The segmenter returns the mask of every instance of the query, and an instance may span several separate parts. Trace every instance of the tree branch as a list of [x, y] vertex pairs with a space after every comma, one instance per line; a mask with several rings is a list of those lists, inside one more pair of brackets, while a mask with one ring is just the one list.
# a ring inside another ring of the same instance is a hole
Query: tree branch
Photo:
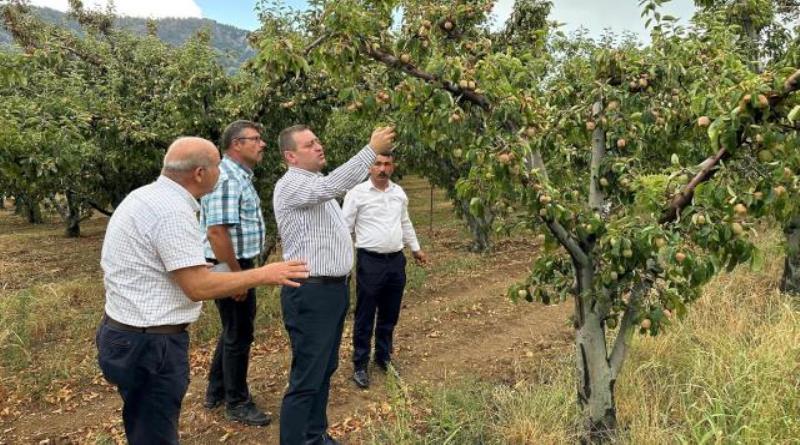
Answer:
[[[602, 212], [605, 200], [605, 196], [599, 185], [599, 178], [600, 168], [606, 153], [606, 135], [605, 130], [602, 125], [598, 125], [593, 131], [592, 136], [592, 155], [590, 167], [590, 178], [589, 205], [591, 209]], [[592, 113], [595, 122], [599, 121], [603, 110], [603, 106], [602, 101], [598, 101], [593, 104]]]
[[362, 41], [362, 46], [363, 50], [369, 57], [390, 67], [395, 67], [407, 74], [413, 77], [424, 80], [430, 84], [436, 85], [452, 94], [461, 100], [465, 100], [473, 103], [485, 110], [490, 110], [490, 103], [486, 97], [469, 90], [460, 88], [458, 85], [446, 80], [442, 80], [431, 74], [421, 70], [409, 63], [404, 63], [398, 58], [391, 54], [372, 47], [368, 42]]
[[622, 319], [618, 335], [615, 340], [609, 363], [611, 369], [612, 379], [616, 379], [624, 361], [634, 332], [636, 319], [638, 314], [638, 303], [643, 297], [652, 287], [654, 283], [654, 278], [650, 273], [646, 273], [642, 279], [634, 288], [631, 292], [630, 298]]
[[565, 247], [575, 262], [584, 267], [590, 264], [588, 256], [576, 241], [559, 222], [553, 219], [542, 218], [545, 223], [548, 227], [553, 235], [558, 239], [561, 245]]
[[[690, 182], [685, 189], [679, 196], [675, 197], [659, 220], [661, 224], [673, 221], [677, 218], [681, 210], [691, 203], [695, 190], [698, 185], [711, 179], [716, 171], [716, 167], [720, 161], [731, 155], [726, 147], [721, 147], [715, 155], [706, 159], [701, 165], [701, 169]], [[800, 88], [800, 68], [785, 81], [783, 91], [780, 93], [773, 94], [768, 97], [770, 107], [774, 108], [784, 101], [788, 96]]]

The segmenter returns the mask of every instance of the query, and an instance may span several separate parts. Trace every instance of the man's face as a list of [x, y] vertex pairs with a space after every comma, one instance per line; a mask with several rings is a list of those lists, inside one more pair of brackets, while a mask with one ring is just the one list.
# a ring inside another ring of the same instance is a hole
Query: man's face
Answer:
[[242, 161], [247, 165], [252, 168], [261, 161], [266, 144], [262, 139], [259, 132], [257, 130], [250, 128], [245, 128], [242, 132], [235, 140], [235, 147], [241, 155]]
[[295, 149], [286, 152], [287, 159], [290, 165], [312, 172], [320, 172], [326, 164], [324, 149], [316, 135], [310, 130], [303, 130], [292, 135], [295, 145]]
[[370, 177], [373, 183], [377, 186], [385, 186], [388, 182], [394, 170], [394, 164], [392, 156], [377, 155], [376, 159], [369, 171]]

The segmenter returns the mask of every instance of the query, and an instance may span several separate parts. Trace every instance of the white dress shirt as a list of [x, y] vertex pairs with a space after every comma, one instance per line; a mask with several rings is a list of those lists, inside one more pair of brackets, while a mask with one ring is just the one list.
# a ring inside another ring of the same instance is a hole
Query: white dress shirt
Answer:
[[349, 229], [344, 221], [341, 208], [335, 198], [343, 195], [352, 187], [362, 181], [376, 157], [374, 151], [368, 145], [352, 158], [326, 176], [291, 166], [283, 177], [276, 183], [273, 196], [274, 213], [279, 233], [283, 243], [283, 260], [303, 260], [307, 261], [311, 276], [344, 276], [350, 273], [354, 259], [352, 242]]
[[203, 304], [190, 300], [170, 275], [170, 271], [206, 264], [202, 242], [203, 237], [196, 214], [199, 210], [199, 203], [187, 190], [167, 177], [161, 176], [154, 182], [131, 192], [115, 210], [108, 224], [102, 248], [101, 258], [106, 294], [105, 312], [114, 320], [137, 327], [146, 327], [196, 322]]
[[404, 245], [410, 248], [412, 252], [420, 251], [420, 246], [408, 213], [408, 197], [400, 186], [390, 181], [386, 190], [381, 190], [374, 186], [370, 179], [355, 187], [346, 194], [343, 206], [344, 217], [350, 232], [355, 232], [355, 247], [379, 253], [392, 253], [402, 250]]

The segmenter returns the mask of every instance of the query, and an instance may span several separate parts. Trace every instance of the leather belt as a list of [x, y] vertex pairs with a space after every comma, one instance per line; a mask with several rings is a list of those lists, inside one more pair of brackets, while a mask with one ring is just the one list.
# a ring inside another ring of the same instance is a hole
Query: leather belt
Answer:
[[142, 333], [155, 334], [177, 334], [185, 332], [189, 324], [188, 323], [173, 325], [167, 325], [144, 327], [138, 327], [125, 324], [117, 321], [111, 318], [106, 314], [104, 317], [104, 324], [121, 331]]
[[303, 279], [293, 279], [291, 280], [299, 283], [320, 284], [333, 284], [346, 283], [349, 276], [345, 275], [346, 276], [311, 276], [307, 278]]
[[394, 252], [386, 253], [380, 253], [361, 248], [358, 248], [357, 251], [361, 253], [366, 254], [370, 256], [381, 258], [392, 258], [402, 254], [402, 250]]

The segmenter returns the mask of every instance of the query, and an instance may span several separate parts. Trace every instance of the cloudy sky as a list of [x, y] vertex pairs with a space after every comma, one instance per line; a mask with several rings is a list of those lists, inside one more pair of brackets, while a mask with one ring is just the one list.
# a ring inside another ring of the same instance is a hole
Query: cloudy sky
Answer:
[[[116, 0], [114, 3], [118, 14], [142, 17], [204, 17], [252, 31], [259, 26], [254, 9], [257, 0]], [[640, 16], [639, 0], [553, 0], [554, 6], [551, 18], [565, 24], [563, 28], [567, 32], [575, 30], [582, 26], [588, 29], [593, 36], [599, 36], [606, 28], [618, 33], [627, 30], [637, 33], [647, 40], [647, 34]], [[694, 9], [693, 0], [673, 0], [661, 9], [665, 12], [681, 18], [685, 21], [690, 18]], [[514, 0], [497, 0], [494, 11], [498, 23], [502, 23], [509, 14], [513, 6]], [[32, 0], [31, 4], [63, 10], [68, 8], [67, 0]], [[304, 0], [284, 0], [284, 4], [297, 8], [303, 8], [306, 4]], [[107, 0], [83, 0], [87, 6], [96, 5], [103, 7]]]

